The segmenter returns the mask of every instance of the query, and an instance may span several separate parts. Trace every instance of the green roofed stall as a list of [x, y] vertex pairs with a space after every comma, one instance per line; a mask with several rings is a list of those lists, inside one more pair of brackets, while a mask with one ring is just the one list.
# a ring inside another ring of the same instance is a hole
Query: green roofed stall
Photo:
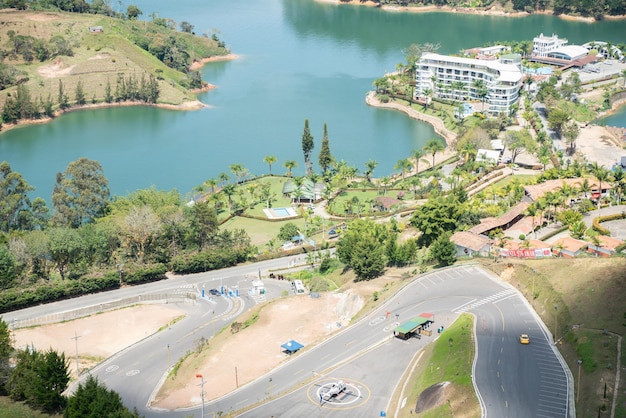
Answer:
[[406, 339], [414, 335], [419, 335], [420, 330], [429, 324], [434, 322], [434, 315], [430, 313], [423, 313], [418, 316], [411, 319], [401, 324], [394, 329], [394, 335], [399, 338]]

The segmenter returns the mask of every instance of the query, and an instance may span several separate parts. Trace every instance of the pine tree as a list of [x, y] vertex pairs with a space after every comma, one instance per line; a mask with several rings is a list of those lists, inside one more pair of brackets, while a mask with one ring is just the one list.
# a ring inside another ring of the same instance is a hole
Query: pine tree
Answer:
[[327, 129], [327, 125], [325, 122], [324, 127], [324, 131], [321, 145], [321, 149], [319, 155], [319, 164], [324, 174], [328, 169], [332, 165], [333, 159], [330, 149]]
[[59, 80], [58, 97], [59, 106], [61, 110], [63, 110], [69, 107], [68, 97], [66, 93], [65, 92], [63, 84], [61, 80]]
[[106, 103], [110, 103], [114, 100], [113, 99], [111, 88], [110, 80], [107, 79], [107, 83], [105, 87], [105, 95], [104, 99]]
[[90, 375], [85, 382], [80, 384], [72, 396], [68, 399], [67, 406], [64, 412], [64, 418], [88, 418], [111, 417], [127, 418], [138, 417], [137, 411], [132, 413], [124, 406], [118, 393], [112, 390], [107, 389], [105, 385], [99, 383], [97, 379]]
[[302, 146], [307, 174], [309, 177], [313, 172], [311, 160], [311, 153], [314, 147], [314, 142], [313, 137], [310, 132], [309, 125], [309, 120], [305, 118], [305, 122], [304, 131], [302, 137]]
[[77, 105], [84, 105], [86, 102], [84, 91], [83, 87], [82, 80], [79, 80], [76, 87], [75, 94], [75, 100]]

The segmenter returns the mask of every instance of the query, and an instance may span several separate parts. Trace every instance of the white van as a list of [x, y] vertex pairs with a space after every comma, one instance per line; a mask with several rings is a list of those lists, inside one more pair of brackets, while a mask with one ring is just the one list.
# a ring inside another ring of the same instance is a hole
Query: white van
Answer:
[[294, 280], [292, 285], [297, 295], [298, 294], [304, 294], [306, 290], [301, 280]]

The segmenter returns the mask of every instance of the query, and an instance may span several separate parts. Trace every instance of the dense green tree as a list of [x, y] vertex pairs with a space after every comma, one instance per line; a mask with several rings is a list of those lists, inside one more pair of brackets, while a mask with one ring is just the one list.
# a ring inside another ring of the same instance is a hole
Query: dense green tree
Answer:
[[571, 116], [569, 112], [556, 108], [549, 111], [547, 120], [548, 118], [549, 127], [553, 130], [561, 137], [563, 130], [567, 123], [571, 120]]
[[309, 120], [305, 118], [304, 128], [302, 138], [302, 150], [304, 155], [304, 159], [306, 170], [307, 176], [310, 176], [313, 172], [311, 157], [312, 150], [314, 149], [314, 139], [310, 131], [309, 124]]
[[194, 29], [194, 26], [188, 22], [186, 21], [182, 21], [180, 24], [180, 28], [181, 32], [188, 33], [192, 33]]
[[129, 5], [128, 7], [127, 5], [127, 10], [126, 14], [128, 19], [131, 20], [136, 20], [139, 16], [143, 14], [143, 13], [137, 6], [133, 5]]
[[370, 220], [358, 219], [349, 224], [348, 230], [343, 233], [337, 245], [337, 256], [343, 263], [352, 268], [356, 275], [358, 280], [369, 280], [382, 274], [387, 263], [385, 242], [389, 237], [389, 233], [385, 225], [378, 224]]
[[7, 387], [12, 369], [10, 360], [13, 354], [14, 348], [12, 343], [13, 339], [11, 333], [8, 323], [6, 322], [0, 317], [0, 394], [4, 395], [8, 395]]
[[446, 232], [451, 232], [456, 230], [465, 211], [465, 207], [458, 200], [453, 194], [449, 196], [430, 199], [423, 205], [417, 208], [412, 217], [410, 223], [421, 232], [418, 242], [421, 246], [430, 246], [435, 239]]
[[194, 240], [201, 250], [212, 243], [218, 231], [219, 225], [216, 210], [206, 201], [204, 202], [195, 202], [191, 211], [191, 229], [193, 232]]
[[63, 411], [66, 403], [66, 399], [63, 393], [66, 389], [70, 379], [68, 368], [68, 362], [64, 353], [59, 353], [51, 349], [44, 353], [41, 361], [37, 362], [35, 370], [36, 372], [36, 378], [33, 384], [34, 388], [34, 404], [45, 412], [50, 413], [58, 413]]
[[47, 235], [49, 239], [49, 254], [50, 258], [56, 265], [58, 271], [62, 279], [65, 279], [69, 269], [72, 264], [78, 262], [81, 255], [85, 247], [80, 235], [76, 229], [65, 227], [59, 227], [57, 228], [51, 228], [47, 230]]
[[527, 130], [520, 131], [507, 131], [505, 135], [504, 141], [506, 145], [511, 152], [511, 162], [514, 163], [519, 155], [525, 152], [527, 152], [531, 154], [535, 152], [536, 145], [535, 141]]
[[35, 349], [28, 349], [18, 351], [16, 366], [11, 375], [9, 382], [10, 394], [13, 399], [20, 401], [25, 401], [34, 407], [42, 410], [47, 413], [57, 413], [62, 412], [67, 400], [63, 395], [69, 381], [68, 363], [63, 353], [60, 354], [51, 349], [43, 354]]
[[16, 260], [5, 245], [0, 244], [0, 289], [5, 289], [10, 288], [14, 285], [15, 281], [16, 271]]
[[569, 148], [569, 153], [570, 155], [574, 154], [576, 147], [576, 140], [580, 133], [580, 129], [578, 125], [575, 121], [571, 121], [566, 123], [562, 130], [562, 133], [565, 138]]
[[53, 222], [57, 225], [75, 227], [91, 222], [98, 216], [102, 215], [110, 199], [110, 193], [107, 180], [99, 162], [85, 158], [80, 159], [70, 163], [64, 173], [58, 173], [52, 196], [52, 201], [56, 212], [53, 216]]
[[330, 149], [328, 134], [327, 128], [327, 124], [325, 122], [323, 130], [323, 136], [321, 144], [321, 147], [319, 155], [319, 164], [321, 169], [324, 174], [332, 166], [333, 158]]
[[280, 227], [278, 237], [277, 235], [278, 239], [284, 242], [288, 242], [292, 241], [293, 237], [298, 236], [299, 232], [297, 225], [293, 223], [289, 222]]
[[456, 248], [454, 243], [450, 239], [451, 234], [448, 232], [441, 235], [434, 241], [430, 247], [430, 254], [433, 259], [437, 261], [440, 266], [446, 266], [454, 264], [455, 260], [456, 260], [455, 256]]
[[108, 389], [105, 385], [100, 383], [96, 377], [89, 375], [84, 383], [80, 383], [74, 393], [68, 398], [67, 405], [63, 414], [63, 418], [128, 418], [139, 417], [136, 411], [132, 412], [127, 409], [122, 402], [121, 398], [117, 392]]
[[22, 217], [22, 213], [30, 211], [30, 200], [27, 194], [35, 189], [20, 175], [22, 174], [12, 171], [8, 162], [4, 161], [0, 164], [0, 231], [7, 232], [10, 230], [20, 229], [20, 220]]

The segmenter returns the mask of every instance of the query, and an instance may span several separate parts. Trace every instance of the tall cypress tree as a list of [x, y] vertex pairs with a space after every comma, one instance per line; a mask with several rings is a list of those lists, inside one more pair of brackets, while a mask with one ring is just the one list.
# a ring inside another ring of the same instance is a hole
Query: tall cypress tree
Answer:
[[311, 160], [311, 154], [314, 147], [314, 142], [313, 137], [310, 132], [309, 125], [309, 120], [305, 118], [305, 122], [304, 131], [302, 137], [302, 148], [304, 156], [305, 164], [306, 168], [307, 176], [310, 176], [313, 172]]
[[321, 145], [321, 149], [319, 155], [319, 164], [321, 168], [324, 174], [332, 164], [333, 158], [330, 150], [327, 127], [326, 122], [324, 125], [324, 131]]

